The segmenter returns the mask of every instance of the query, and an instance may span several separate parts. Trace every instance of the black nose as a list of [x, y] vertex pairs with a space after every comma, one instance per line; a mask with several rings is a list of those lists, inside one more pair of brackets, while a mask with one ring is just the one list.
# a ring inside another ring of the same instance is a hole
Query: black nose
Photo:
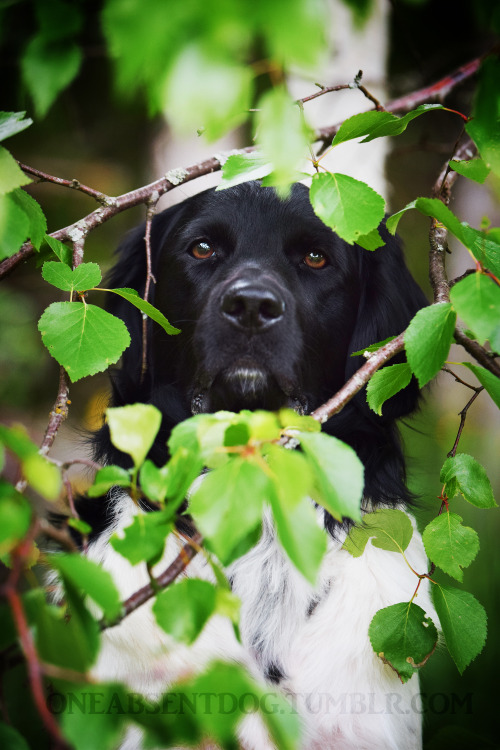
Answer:
[[280, 320], [283, 316], [285, 308], [285, 303], [278, 293], [254, 281], [250, 282], [240, 280], [231, 285], [225, 292], [221, 301], [221, 311], [225, 318], [238, 327], [243, 329], [264, 330]]

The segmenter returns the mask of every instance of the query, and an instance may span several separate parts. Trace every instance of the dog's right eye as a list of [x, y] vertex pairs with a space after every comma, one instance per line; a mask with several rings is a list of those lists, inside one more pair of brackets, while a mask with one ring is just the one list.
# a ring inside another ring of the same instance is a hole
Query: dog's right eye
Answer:
[[211, 247], [209, 243], [202, 241], [196, 243], [191, 249], [191, 254], [197, 259], [202, 260], [212, 258], [215, 254], [215, 250]]

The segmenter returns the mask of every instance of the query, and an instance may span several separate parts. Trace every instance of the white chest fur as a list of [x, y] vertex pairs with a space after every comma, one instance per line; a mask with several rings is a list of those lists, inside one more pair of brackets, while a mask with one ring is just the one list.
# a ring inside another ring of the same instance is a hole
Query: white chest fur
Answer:
[[[416, 750], [421, 747], [421, 719], [418, 702], [419, 684], [416, 676], [403, 686], [394, 671], [374, 654], [368, 638], [368, 626], [377, 609], [410, 599], [417, 581], [400, 554], [377, 549], [369, 543], [362, 557], [354, 558], [343, 550], [341, 540], [330, 540], [316, 587], [311, 587], [287, 560], [274, 536], [272, 525], [265, 519], [263, 537], [250, 552], [231, 566], [229, 572], [234, 592], [242, 600], [241, 619], [242, 645], [237, 641], [229, 621], [215, 615], [191, 648], [173, 642], [156, 624], [149, 604], [144, 605], [118, 626], [105, 632], [103, 646], [94, 674], [101, 679], [118, 679], [153, 699], [174, 682], [201, 671], [212, 659], [221, 658], [242, 663], [262, 682], [267, 674], [282, 676], [279, 685], [301, 717], [303, 728], [302, 749], [316, 750]], [[124, 599], [149, 581], [144, 566], [132, 566], [113, 550], [107, 533], [90, 546], [89, 555], [111, 573]], [[256, 721], [249, 721], [242, 727], [241, 740], [245, 750], [266, 750], [270, 747]], [[128, 525], [137, 509], [126, 495], [118, 496], [115, 532]], [[416, 533], [405, 555], [414, 569], [424, 571], [427, 565], [420, 536]], [[199, 555], [188, 566], [185, 575], [212, 580], [212, 571]], [[168, 540], [163, 559], [155, 570], [159, 573], [177, 556], [181, 543], [173, 534]], [[420, 586], [418, 604], [432, 615], [427, 586]], [[138, 746], [132, 734], [126, 742], [127, 750]]]

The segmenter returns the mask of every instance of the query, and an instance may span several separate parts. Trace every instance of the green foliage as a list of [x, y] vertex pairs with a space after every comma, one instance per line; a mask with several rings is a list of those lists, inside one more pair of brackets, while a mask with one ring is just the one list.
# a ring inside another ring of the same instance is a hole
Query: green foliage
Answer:
[[462, 568], [467, 567], [475, 558], [479, 550], [479, 539], [477, 533], [473, 529], [462, 525], [462, 518], [456, 514], [447, 512], [440, 515], [428, 524], [423, 535], [423, 541], [428, 557], [446, 573], [461, 582], [463, 578]]
[[417, 313], [406, 330], [404, 339], [407, 358], [410, 366], [422, 387], [438, 373], [446, 360], [453, 338], [455, 328], [456, 316], [450, 303], [440, 303], [424, 308]]
[[343, 239], [351, 245], [360, 238], [376, 229], [384, 216], [384, 201], [382, 197], [366, 184], [346, 175], [329, 173], [314, 175], [310, 191], [311, 202], [316, 214]]
[[48, 2], [39, 0], [35, 4], [39, 30], [30, 41], [24, 51], [21, 61], [21, 69], [23, 80], [34, 102], [36, 113], [39, 118], [44, 117], [59, 94], [73, 81], [79, 70], [83, 56], [78, 45], [74, 40], [82, 26], [83, 19], [82, 14], [77, 4], [55, 0]]
[[143, 404], [136, 404], [118, 408], [109, 408], [106, 413], [112, 442], [118, 449], [131, 456], [136, 467], [140, 466], [144, 461], [153, 443], [161, 424], [161, 413], [155, 406]]
[[492, 279], [481, 273], [473, 273], [456, 283], [450, 292], [450, 298], [458, 314], [473, 332], [481, 343], [489, 339], [495, 351], [500, 351], [500, 286]]
[[50, 565], [56, 569], [64, 582], [69, 582], [76, 587], [82, 587], [86, 593], [99, 607], [110, 620], [116, 619], [121, 610], [121, 605], [118, 592], [108, 571], [104, 570], [96, 563], [78, 554], [57, 554], [50, 557]]
[[450, 167], [456, 172], [483, 185], [490, 171], [489, 168], [481, 157], [469, 160], [460, 160], [462, 161], [452, 160], [449, 163]]
[[459, 493], [470, 503], [479, 508], [491, 508], [497, 505], [494, 498], [490, 481], [482, 465], [471, 456], [466, 454], [458, 454], [447, 459], [441, 469], [440, 480], [444, 483], [446, 491], [449, 497], [453, 497]]
[[392, 605], [378, 611], [370, 624], [369, 635], [373, 649], [383, 661], [387, 663], [395, 669], [403, 683], [407, 682], [413, 675], [419, 667], [423, 666], [435, 648], [438, 637], [437, 629], [432, 621], [419, 606], [411, 602]]
[[434, 605], [439, 618], [448, 649], [460, 673], [464, 670], [481, 651], [485, 644], [487, 629], [487, 618], [483, 607], [470, 593], [451, 587], [440, 585], [433, 585]]
[[399, 363], [401, 364], [389, 365], [374, 373], [367, 386], [367, 400], [370, 408], [381, 416], [383, 404], [390, 398], [404, 388], [410, 383], [412, 376], [412, 371], [409, 363]]
[[190, 644], [194, 642], [211, 616], [216, 610], [216, 588], [208, 581], [192, 578], [179, 581], [167, 589], [159, 593], [153, 606], [153, 612], [157, 622], [163, 630], [177, 640]]
[[466, 125], [466, 130], [478, 147], [479, 152], [487, 167], [491, 169], [496, 175], [500, 175], [500, 107], [498, 93], [498, 83], [500, 72], [500, 63], [497, 58], [492, 56], [484, 61], [480, 74], [480, 82], [477, 92], [472, 117]]
[[369, 539], [374, 547], [390, 551], [403, 553], [412, 539], [413, 533], [413, 526], [407, 514], [400, 510], [378, 510], [364, 516], [362, 525], [357, 525], [352, 528], [344, 543], [343, 548], [349, 552], [354, 558], [362, 555]]
[[172, 513], [170, 509], [153, 513], [139, 513], [133, 517], [132, 524], [125, 529], [123, 537], [115, 535], [111, 538], [111, 544], [116, 551], [134, 565], [145, 561], [149, 564], [153, 564], [161, 558], [164, 549], [166, 538], [172, 529]]
[[368, 142], [379, 137], [399, 135], [404, 132], [411, 121], [426, 112], [438, 109], [445, 109], [439, 104], [425, 104], [401, 117], [385, 111], [371, 111], [358, 114], [346, 119], [341, 125], [332, 142], [332, 146], [354, 139], [365, 136], [363, 142]]
[[120, 296], [125, 299], [161, 326], [168, 334], [173, 335], [178, 334], [180, 330], [171, 325], [162, 313], [147, 301], [141, 298], [136, 290], [125, 288], [115, 289], [103, 289], [102, 291], [111, 292]]
[[[49, 462], [47, 458], [39, 453], [37, 447], [30, 439], [22, 427], [14, 426], [10, 428], [0, 424], [0, 443], [12, 452], [19, 460], [24, 477], [31, 487], [49, 501], [53, 501], [58, 498], [62, 485], [60, 473], [57, 467]], [[12, 487], [12, 491], [17, 499], [17, 495]]]
[[38, 327], [43, 341], [49, 352], [67, 372], [72, 382], [104, 370], [111, 364], [115, 363], [130, 343], [130, 336], [124, 323], [116, 317], [98, 307], [82, 302], [54, 302], [46, 309], [39, 320]]

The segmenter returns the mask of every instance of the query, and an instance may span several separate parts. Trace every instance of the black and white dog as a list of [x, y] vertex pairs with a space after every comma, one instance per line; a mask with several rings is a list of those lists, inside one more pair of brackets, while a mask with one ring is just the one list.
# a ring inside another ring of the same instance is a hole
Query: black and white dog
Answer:
[[[153, 323], [149, 328], [147, 374], [141, 378], [142, 314], [115, 295], [108, 308], [126, 322], [133, 340], [113, 381], [113, 406], [141, 401], [155, 404], [163, 414], [162, 428], [149, 456], [160, 465], [166, 460], [166, 441], [172, 427], [193, 413], [260, 408], [274, 410], [286, 405], [307, 413], [328, 399], [363, 362], [349, 354], [402, 331], [426, 300], [406, 267], [398, 243], [381, 227], [386, 246], [372, 253], [344, 243], [314, 215], [305, 187], [296, 184], [287, 200], [281, 200], [272, 189], [251, 182], [223, 191], [206, 191], [156, 216], [152, 224], [153, 302], [182, 333], [171, 337]], [[192, 648], [174, 644], [156, 625], [149, 605], [141, 607], [116, 628], [108, 629], [95, 674], [104, 679], [119, 679], [149, 696], [162, 693], [171, 683], [200, 671], [214, 657], [244, 662], [255, 676], [292, 697], [303, 724], [302, 749], [413, 750], [422, 746], [417, 677], [402, 685], [394, 671], [373, 653], [368, 637], [369, 624], [376, 610], [411, 598], [416, 579], [400, 555], [368, 545], [362, 557], [354, 558], [341, 548], [347, 531], [322, 510], [321, 519], [330, 543], [315, 588], [305, 581], [283, 554], [268, 518], [264, 518], [262, 536], [254, 548], [232, 565], [229, 572], [234, 592], [240, 597], [242, 645], [235, 638], [229, 621], [214, 616]], [[415, 410], [418, 394], [414, 382], [384, 405], [382, 418], [369, 410], [361, 393], [323, 428], [352, 446], [365, 465], [365, 511], [381, 507], [405, 507], [410, 499], [404, 483], [404, 462], [394, 420]], [[106, 500], [95, 503], [88, 519], [95, 528], [88, 554], [111, 572], [124, 598], [148, 582], [144, 566], [132, 567], [108, 545], [110, 534], [127, 526], [138, 510], [126, 494], [114, 490]], [[143, 225], [124, 242], [109, 282], [114, 287], [133, 287], [142, 294], [147, 276]], [[241, 727], [241, 745], [247, 750], [267, 750], [273, 747], [256, 716]], [[99, 460], [127, 465], [127, 458], [112, 446], [105, 427], [94, 439]], [[416, 533], [406, 554], [414, 569], [424, 571], [427, 565], [420, 539]], [[187, 569], [187, 575], [211, 579], [211, 570], [198, 555]], [[183, 540], [171, 534], [159, 569], [176, 556]], [[427, 612], [432, 611], [425, 586], [420, 586], [419, 603]], [[140, 738], [130, 732], [122, 747], [140, 747]]]

